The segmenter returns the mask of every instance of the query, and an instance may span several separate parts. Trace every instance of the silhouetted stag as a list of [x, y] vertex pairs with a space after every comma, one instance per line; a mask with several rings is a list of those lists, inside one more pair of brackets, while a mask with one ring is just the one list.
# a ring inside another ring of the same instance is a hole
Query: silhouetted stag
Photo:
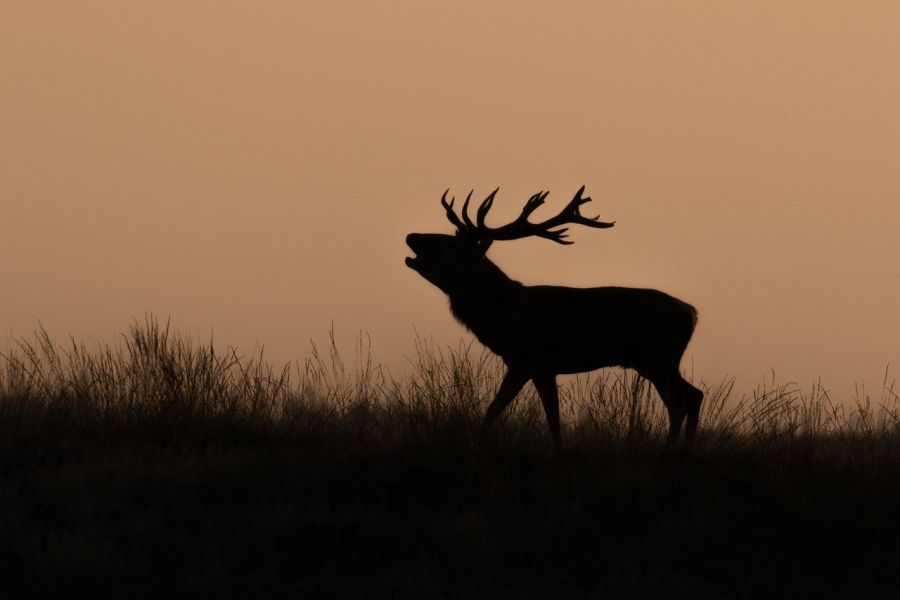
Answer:
[[510, 403], [528, 380], [532, 380], [540, 397], [556, 448], [561, 444], [556, 376], [614, 366], [631, 367], [654, 384], [667, 409], [670, 426], [667, 443], [673, 445], [686, 418], [685, 445], [691, 444], [697, 425], [703, 394], [679, 374], [679, 364], [697, 322], [697, 310], [690, 305], [658, 290], [617, 287], [574, 288], [555, 286], [525, 286], [506, 275], [484, 255], [493, 242], [537, 236], [568, 245], [565, 223], [604, 229], [615, 225], [580, 215], [579, 207], [589, 201], [582, 186], [561, 213], [540, 223], [529, 222], [529, 216], [546, 201], [547, 191], [530, 196], [517, 220], [501, 227], [489, 228], [484, 222], [498, 189], [489, 195], [478, 207], [474, 224], [468, 214], [469, 194], [459, 216], [453, 211], [454, 198], [447, 202], [447, 192], [440, 198], [448, 219], [456, 228], [456, 235], [411, 233], [405, 240], [416, 256], [406, 258], [406, 264], [448, 295], [453, 315], [477, 336], [479, 341], [503, 359], [508, 370], [495, 397], [485, 413], [483, 425], [485, 431]]

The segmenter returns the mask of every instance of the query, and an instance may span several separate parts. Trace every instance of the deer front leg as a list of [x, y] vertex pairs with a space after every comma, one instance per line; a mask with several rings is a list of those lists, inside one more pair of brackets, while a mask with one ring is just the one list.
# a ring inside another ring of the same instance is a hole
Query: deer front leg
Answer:
[[555, 375], [541, 375], [533, 378], [534, 384], [542, 403], [556, 452], [560, 450], [561, 444], [558, 392]]
[[483, 420], [482, 429], [482, 435], [486, 432], [491, 425], [512, 401], [530, 377], [522, 371], [510, 368], [507, 372], [498, 390], [494, 399], [488, 407]]

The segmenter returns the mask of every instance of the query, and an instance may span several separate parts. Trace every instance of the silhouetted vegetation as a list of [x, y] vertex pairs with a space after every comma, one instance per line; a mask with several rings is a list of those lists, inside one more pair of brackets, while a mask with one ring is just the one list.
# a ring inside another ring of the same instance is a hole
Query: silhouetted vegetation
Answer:
[[0, 359], [0, 585], [3, 597], [157, 596], [173, 592], [215, 596], [257, 593], [311, 597], [657, 597], [893, 597], [900, 585], [900, 401], [888, 376], [877, 396], [834, 400], [820, 384], [806, 388], [769, 381], [747, 395], [735, 394], [732, 380], [712, 386], [697, 383], [706, 395], [695, 447], [690, 454], [663, 450], [668, 416], [648, 382], [617, 369], [571, 379], [560, 386], [565, 446], [554, 457], [538, 399], [529, 385], [486, 440], [479, 439], [480, 417], [504, 374], [500, 361], [476, 345], [444, 350], [418, 339], [408, 375], [395, 379], [374, 363], [363, 336], [352, 364], [344, 364], [333, 347], [312, 351], [306, 363], [276, 370], [263, 360], [187, 339], [151, 319], [135, 325], [117, 347], [88, 348], [74, 341], [58, 347], [43, 330]]

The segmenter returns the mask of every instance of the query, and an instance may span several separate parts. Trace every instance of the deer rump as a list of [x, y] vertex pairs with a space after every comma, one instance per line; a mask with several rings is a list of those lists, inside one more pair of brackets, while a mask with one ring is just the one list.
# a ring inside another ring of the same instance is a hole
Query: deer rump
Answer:
[[504, 298], [454, 298], [451, 293], [451, 308], [456, 318], [470, 329], [483, 344], [503, 359], [508, 366], [546, 374], [568, 374], [615, 366], [632, 368], [645, 375], [667, 375], [678, 370], [681, 358], [689, 342], [697, 322], [697, 310], [692, 306], [659, 290], [619, 287], [573, 288], [557, 286], [517, 286], [503, 294]]

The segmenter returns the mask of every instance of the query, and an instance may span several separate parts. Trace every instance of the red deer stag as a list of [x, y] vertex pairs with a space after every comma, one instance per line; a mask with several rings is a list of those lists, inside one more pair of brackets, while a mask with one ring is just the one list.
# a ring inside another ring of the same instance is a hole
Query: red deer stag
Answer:
[[555, 286], [526, 286], [511, 279], [485, 256], [492, 242], [537, 236], [568, 245], [565, 223], [605, 229], [614, 225], [581, 215], [578, 208], [590, 200], [582, 187], [558, 215], [538, 223], [529, 222], [529, 216], [546, 201], [547, 191], [530, 196], [518, 218], [503, 227], [489, 228], [484, 222], [498, 189], [489, 195], [478, 207], [474, 224], [468, 213], [471, 192], [462, 207], [461, 218], [453, 211], [454, 198], [447, 202], [447, 192], [440, 198], [448, 219], [456, 228], [456, 235], [411, 233], [405, 240], [416, 256], [406, 258], [406, 264], [448, 295], [453, 315], [493, 352], [502, 358], [508, 369], [496, 395], [485, 413], [482, 430], [486, 430], [510, 403], [528, 380], [532, 380], [540, 397], [556, 449], [561, 443], [556, 376], [615, 366], [632, 368], [653, 383], [666, 407], [670, 426], [667, 443], [673, 446], [686, 417], [685, 446], [691, 443], [697, 426], [703, 394], [679, 374], [679, 364], [697, 322], [697, 310], [690, 305], [658, 290], [617, 287], [574, 288]]

